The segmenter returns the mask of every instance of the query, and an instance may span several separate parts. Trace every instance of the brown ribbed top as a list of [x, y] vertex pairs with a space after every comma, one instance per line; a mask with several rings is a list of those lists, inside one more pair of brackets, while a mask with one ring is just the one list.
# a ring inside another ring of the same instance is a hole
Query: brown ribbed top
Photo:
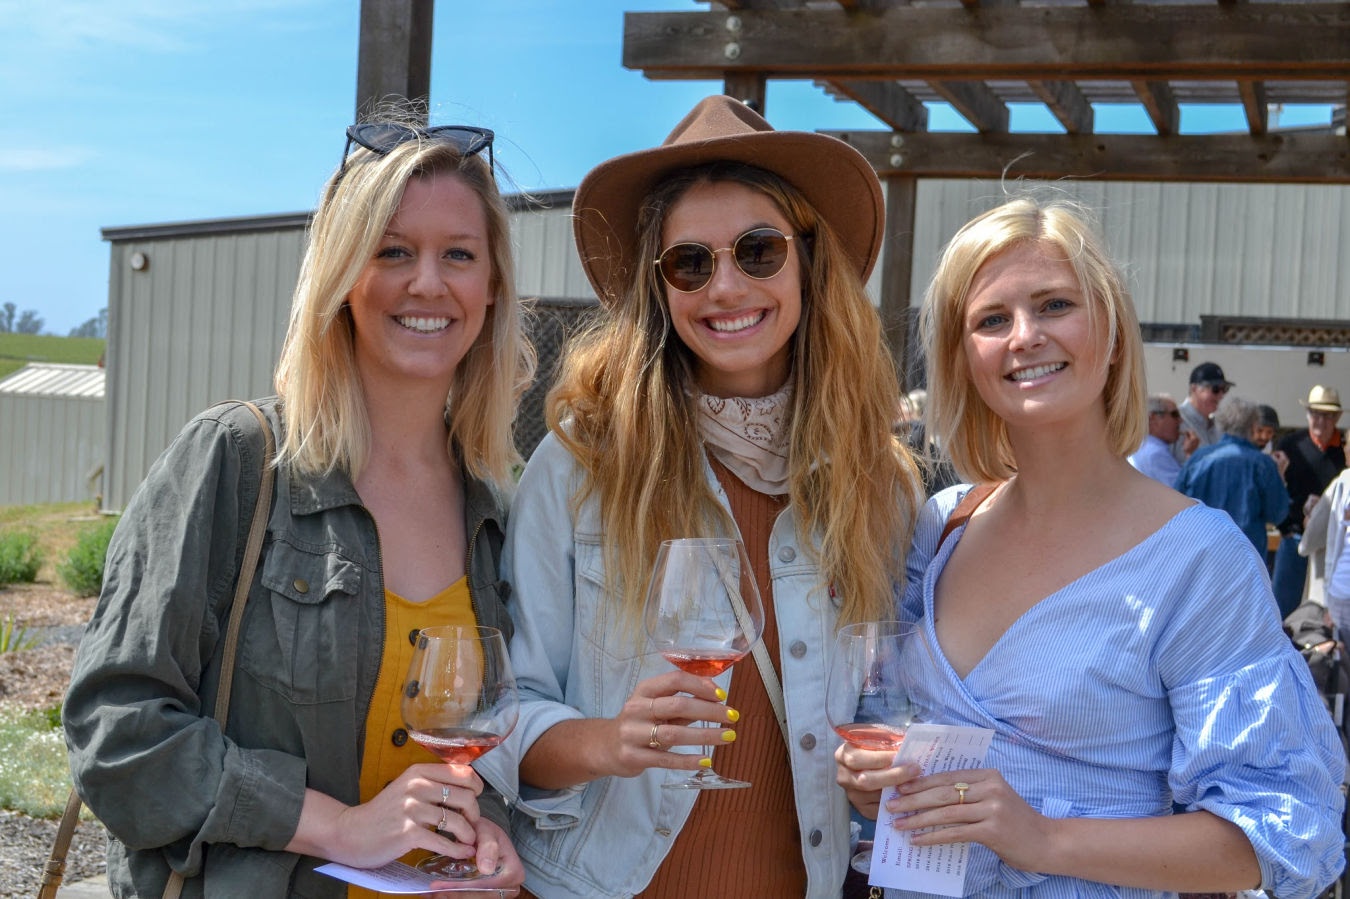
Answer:
[[[704, 791], [648, 888], [640, 895], [646, 899], [741, 897], [748, 893], [779, 897], [804, 896], [806, 889], [806, 873], [802, 855], [789, 758], [774, 712], [753, 656], [737, 663], [727, 704], [741, 712], [735, 743], [721, 744], [713, 752], [714, 769], [726, 777], [752, 782], [750, 788]], [[712, 465], [729, 499], [731, 510], [749, 555], [765, 609], [764, 642], [778, 669], [778, 636], [769, 575], [768, 544], [774, 522], [788, 501], [786, 496], [771, 496], [753, 491], [714, 459]]]

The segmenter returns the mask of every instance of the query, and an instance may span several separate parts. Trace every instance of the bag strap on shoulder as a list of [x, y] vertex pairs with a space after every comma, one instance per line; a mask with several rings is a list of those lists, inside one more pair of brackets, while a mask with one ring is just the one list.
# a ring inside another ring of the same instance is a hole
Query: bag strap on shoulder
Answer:
[[996, 490], [1001, 486], [1003, 482], [992, 482], [975, 486], [963, 496], [947, 521], [940, 536], [935, 552], [940, 549], [952, 532], [967, 522], [976, 509]]

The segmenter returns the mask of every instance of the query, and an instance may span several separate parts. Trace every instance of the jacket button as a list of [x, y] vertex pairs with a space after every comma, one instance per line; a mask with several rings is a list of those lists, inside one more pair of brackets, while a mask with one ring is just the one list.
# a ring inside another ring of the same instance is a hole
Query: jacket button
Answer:
[[307, 581], [300, 578], [298, 578], [293, 581], [293, 588], [300, 594], [307, 594], [309, 590], [309, 585]]
[[405, 745], [409, 738], [407, 731], [402, 728], [398, 728], [392, 733], [391, 740], [392, 744], [397, 747], [401, 747]]
[[414, 628], [408, 633], [408, 638], [411, 645], [416, 646], [418, 638], [420, 634], [420, 628]]
[[800, 739], [799, 743], [802, 749], [809, 751], [814, 749], [817, 743], [815, 736], [811, 733], [807, 733]]
[[812, 847], [817, 847], [821, 844], [823, 837], [821, 832], [819, 829], [811, 830], [809, 837], [809, 842]]
[[796, 557], [796, 551], [794, 547], [790, 546], [782, 546], [777, 553], [779, 561], [786, 563], [792, 562]]
[[792, 642], [789, 648], [789, 652], [792, 657], [799, 659], [803, 657], [807, 651], [807, 647], [803, 641], [798, 640]]

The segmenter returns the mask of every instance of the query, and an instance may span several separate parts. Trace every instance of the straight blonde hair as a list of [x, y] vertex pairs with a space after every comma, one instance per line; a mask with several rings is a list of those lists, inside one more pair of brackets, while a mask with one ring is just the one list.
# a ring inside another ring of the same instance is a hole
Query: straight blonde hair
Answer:
[[447, 452], [471, 474], [506, 490], [512, 482], [512, 468], [520, 461], [511, 435], [518, 398], [534, 374], [534, 355], [523, 330], [521, 304], [515, 291], [508, 213], [489, 166], [481, 155], [463, 156], [453, 144], [432, 138], [407, 141], [383, 156], [358, 148], [326, 184], [321, 204], [313, 220], [275, 380], [287, 424], [278, 454], [279, 463], [311, 476], [340, 468], [354, 480], [362, 471], [370, 446], [369, 420], [355, 367], [352, 320], [346, 299], [364, 268], [370, 262], [410, 180], [450, 174], [474, 191], [482, 201], [488, 228], [493, 304], [487, 308], [483, 329], [459, 365], [445, 403], [449, 432]]
[[1108, 372], [1103, 392], [1111, 451], [1122, 457], [1136, 451], [1146, 431], [1146, 396], [1142, 339], [1134, 306], [1117, 265], [1108, 255], [1093, 216], [1087, 208], [1062, 198], [1044, 201], [1021, 196], [972, 219], [957, 232], [945, 248], [925, 296], [920, 319], [927, 356], [928, 433], [936, 437], [960, 477], [972, 483], [1006, 480], [1016, 472], [1016, 464], [1005, 423], [988, 408], [972, 384], [964, 348], [966, 309], [971, 285], [981, 267], [992, 257], [1019, 245], [1034, 244], [1059, 252], [1073, 269], [1088, 302], [1087, 311], [1095, 327], [1098, 315], [1105, 318], [1108, 351], [1101, 355]]
[[704, 476], [705, 454], [699, 430], [693, 354], [677, 336], [670, 321], [662, 282], [650, 261], [658, 256], [663, 223], [671, 207], [695, 184], [713, 182], [741, 183], [770, 197], [803, 239], [796, 242], [803, 280], [802, 318], [791, 343], [793, 399], [789, 417], [789, 491], [799, 533], [819, 541], [818, 562], [844, 622], [893, 617], [895, 585], [904, 581], [904, 560], [923, 491], [915, 462], [892, 431], [900, 400], [894, 367], [881, 338], [880, 321], [851, 262], [828, 225], [795, 189], [770, 172], [738, 163], [714, 163], [672, 175], [642, 201], [637, 254], [628, 290], [592, 329], [573, 342], [547, 403], [548, 424], [586, 472], [576, 503], [597, 497], [611, 590], [630, 623], [639, 620], [651, 565], [660, 540], [712, 531], [734, 532], [734, 526]]

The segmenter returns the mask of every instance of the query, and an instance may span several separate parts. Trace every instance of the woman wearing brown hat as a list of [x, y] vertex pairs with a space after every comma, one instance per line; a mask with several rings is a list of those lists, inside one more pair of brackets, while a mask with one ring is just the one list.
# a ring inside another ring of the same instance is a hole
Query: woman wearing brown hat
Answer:
[[[549, 403], [550, 434], [531, 458], [514, 503], [503, 570], [512, 583], [517, 629], [511, 648], [524, 702], [512, 744], [480, 761], [482, 773], [516, 800], [513, 831], [532, 892], [545, 897], [740, 895], [747, 884], [763, 896], [838, 896], [849, 858], [848, 802], [834, 782], [833, 736], [822, 712], [828, 650], [839, 623], [890, 617], [921, 489], [918, 471], [891, 429], [899, 393], [875, 312], [862, 287], [881, 247], [883, 210], [878, 181], [865, 159], [846, 144], [819, 134], [774, 131], [754, 111], [726, 96], [700, 102], [660, 147], [608, 160], [586, 176], [575, 198], [575, 230], [583, 264], [605, 307], [604, 319], [572, 349]], [[711, 534], [739, 535], [748, 549], [766, 608], [767, 672], [749, 660], [714, 679], [682, 673], [652, 651], [641, 624], [644, 595], [657, 546], [663, 539]], [[707, 721], [721, 728], [717, 769], [753, 784], [749, 789], [707, 792], [662, 789], [662, 783], [700, 767]]]

